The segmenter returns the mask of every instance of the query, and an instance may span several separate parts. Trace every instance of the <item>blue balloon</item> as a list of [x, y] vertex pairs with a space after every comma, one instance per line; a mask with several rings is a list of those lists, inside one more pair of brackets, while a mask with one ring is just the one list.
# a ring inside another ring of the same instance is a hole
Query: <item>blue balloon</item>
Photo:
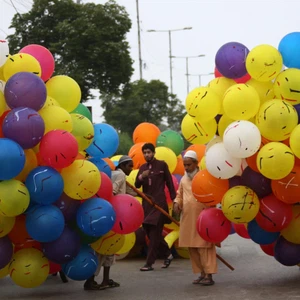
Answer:
[[80, 250], [78, 254], [75, 258], [75, 259], [67, 263], [62, 265], [62, 269], [63, 271], [70, 279], [79, 281], [88, 279], [89, 278], [94, 274], [98, 266], [98, 260], [94, 250], [89, 246], [83, 246]]
[[99, 157], [92, 157], [87, 159], [94, 164], [95, 164], [99, 171], [103, 172], [108, 176], [111, 178], [112, 172], [110, 166], [104, 160]]
[[7, 180], [11, 179], [15, 177], [21, 172], [24, 167], [25, 163], [25, 156], [24, 151], [21, 146], [17, 143], [9, 139], [5, 138], [0, 138], [0, 150], [1, 148], [0, 155], [0, 180]]
[[29, 235], [35, 240], [41, 242], [50, 242], [54, 241], [60, 237], [63, 232], [65, 224], [64, 217], [60, 209], [53, 205], [49, 205], [45, 206], [41, 205], [38, 205], [28, 212], [26, 216], [26, 228]]
[[284, 65], [289, 68], [300, 68], [300, 54], [299, 56], [300, 50], [300, 32], [293, 32], [284, 36], [281, 40], [279, 44], [278, 49], [282, 56]]
[[119, 144], [119, 137], [117, 132], [111, 125], [103, 123], [99, 123], [101, 124], [95, 124], [94, 127], [94, 139], [92, 143], [86, 150], [86, 151], [90, 156], [95, 157], [105, 158], [114, 155], [114, 154], [118, 148]]
[[270, 232], [266, 231], [260, 227], [257, 223], [255, 219], [250, 222], [249, 222], [247, 227], [248, 233], [250, 237], [254, 242], [258, 244], [263, 245], [271, 244], [277, 240], [280, 234], [280, 232]]
[[53, 168], [46, 166], [39, 166], [32, 170], [28, 175], [26, 179], [25, 184], [30, 194], [30, 201], [35, 204], [48, 205], [54, 202], [59, 199], [63, 192], [64, 184], [63, 179], [60, 173]]
[[115, 212], [111, 204], [107, 201], [101, 198], [92, 198], [85, 201], [79, 208], [77, 212], [77, 218], [76, 216], [77, 225], [84, 233], [90, 236], [101, 236], [105, 234], [111, 230], [115, 222], [116, 216]]

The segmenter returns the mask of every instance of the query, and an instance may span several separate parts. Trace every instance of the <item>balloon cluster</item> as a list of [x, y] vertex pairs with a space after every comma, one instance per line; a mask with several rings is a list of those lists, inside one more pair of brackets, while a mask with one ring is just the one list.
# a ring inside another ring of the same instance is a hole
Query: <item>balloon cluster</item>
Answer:
[[[95, 251], [102, 254], [111, 254], [128, 252], [134, 243], [136, 230], [140, 227], [143, 219], [143, 210], [138, 201], [130, 195], [122, 195], [113, 196], [110, 166], [104, 159], [114, 154], [119, 145], [119, 138], [115, 129], [107, 124], [92, 124], [90, 111], [80, 104], [81, 94], [79, 85], [71, 77], [62, 75], [53, 76], [55, 64], [53, 56], [48, 49], [40, 45], [31, 44], [23, 48], [16, 54], [10, 56], [7, 41], [1, 39], [0, 44], [0, 181], [0, 278], [9, 274], [14, 283], [22, 287], [31, 288], [38, 286], [45, 281], [49, 273], [62, 269], [68, 277], [74, 280], [85, 280], [95, 273], [98, 263]], [[90, 155], [87, 160], [84, 151]]]
[[187, 95], [185, 105], [187, 113], [183, 119], [181, 126], [183, 135], [189, 143], [205, 145], [206, 149], [200, 165], [200, 172], [193, 178], [192, 191], [197, 200], [209, 206], [221, 205], [221, 209], [214, 207], [201, 212], [197, 226], [198, 232], [204, 239], [215, 243], [223, 241], [233, 229], [240, 235], [261, 245], [262, 250], [284, 265], [290, 266], [300, 264], [300, 233], [299, 228], [300, 196], [300, 127], [299, 123], [300, 101], [300, 59], [298, 54], [300, 50], [300, 32], [294, 32], [283, 37], [280, 42], [278, 48], [265, 44], [259, 45], [250, 50], [245, 45], [235, 42], [225, 43], [217, 52], [215, 58], [215, 77], [208, 85], [196, 88]]

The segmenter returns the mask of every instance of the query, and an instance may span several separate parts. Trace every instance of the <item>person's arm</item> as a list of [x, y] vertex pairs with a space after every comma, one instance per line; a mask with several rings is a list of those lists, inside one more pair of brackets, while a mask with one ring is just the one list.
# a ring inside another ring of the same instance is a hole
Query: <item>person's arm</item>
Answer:
[[170, 193], [170, 196], [173, 201], [176, 197], [176, 193], [173, 182], [172, 176], [170, 172], [167, 164], [165, 162], [164, 164], [164, 168], [165, 168], [164, 172], [165, 176], [165, 181], [167, 186]]
[[135, 186], [136, 188], [140, 188], [143, 184], [145, 178], [148, 177], [150, 170], [145, 170], [142, 168], [141, 167], [137, 175], [135, 182]]
[[113, 184], [113, 194], [116, 195], [120, 193], [120, 192], [123, 193], [127, 192], [125, 191], [121, 191], [121, 187], [122, 187], [123, 184], [126, 179], [125, 175], [124, 175], [120, 172], [118, 173], [114, 179]]
[[182, 209], [183, 205], [183, 189], [182, 184], [180, 181], [179, 187], [177, 191], [177, 194], [173, 204], [173, 211], [177, 214], [179, 214]]

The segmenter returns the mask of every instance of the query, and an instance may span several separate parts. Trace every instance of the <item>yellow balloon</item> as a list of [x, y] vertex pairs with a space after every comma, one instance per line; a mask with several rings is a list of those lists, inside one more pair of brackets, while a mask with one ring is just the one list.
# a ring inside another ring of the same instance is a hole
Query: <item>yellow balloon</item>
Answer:
[[248, 54], [246, 60], [246, 68], [250, 76], [255, 79], [259, 81], [270, 81], [276, 77], [280, 72], [282, 68], [283, 64], [282, 57], [279, 51], [274, 47], [270, 45], [263, 44], [253, 48]]
[[256, 117], [256, 124], [260, 131], [262, 136], [271, 141], [282, 141], [286, 139], [290, 136], [293, 129], [297, 126], [298, 122], [298, 115], [296, 109], [290, 104], [285, 101], [274, 99], [276, 100], [270, 100], [264, 103], [260, 108], [258, 113]]
[[63, 75], [58, 75], [51, 78], [46, 84], [47, 92], [48, 96], [53, 97], [60, 105], [62, 107], [69, 112], [71, 112], [79, 105], [81, 97], [81, 92], [80, 88], [78, 84], [75, 80], [70, 77]]
[[53, 106], [60, 106], [59, 104], [54, 98], [47, 96], [46, 100], [42, 108], [40, 109], [48, 108], [46, 107]]
[[220, 137], [223, 137], [223, 135], [226, 129], [231, 123], [235, 122], [235, 120], [230, 118], [225, 114], [223, 114], [218, 123], [218, 133]]
[[292, 205], [293, 216], [292, 220], [286, 228], [285, 228], [281, 231], [281, 235], [287, 240], [292, 243], [296, 244], [300, 244], [300, 229], [299, 231], [300, 225], [300, 217], [299, 219], [300, 211], [300, 206], [298, 205], [294, 205], [293, 207]]
[[0, 80], [5, 81], [4, 75], [3, 72], [3, 66], [1, 66], [0, 69]]
[[89, 145], [93, 142], [94, 132], [94, 127], [90, 120], [84, 116], [80, 114], [73, 114], [72, 112], [71, 117], [73, 125], [73, 129], [72, 132], [71, 132], [78, 142], [79, 150], [80, 151], [84, 150], [89, 147]]
[[90, 245], [97, 253], [104, 255], [111, 255], [115, 254], [122, 249], [123, 246], [125, 242], [125, 237], [123, 234], [119, 234], [112, 231], [109, 231], [108, 233], [103, 236], [98, 240]]
[[195, 144], [205, 144], [209, 142], [214, 136], [216, 132], [217, 128], [217, 123], [215, 119], [211, 119], [211, 120], [204, 123], [205, 122], [199, 122], [194, 119], [187, 114], [183, 119], [181, 125], [182, 134], [186, 140], [190, 143]]
[[9, 267], [10, 276], [14, 283], [22, 287], [27, 288], [33, 288], [38, 286], [42, 284], [47, 278], [49, 274], [49, 262], [42, 252], [34, 248], [28, 248], [17, 251], [13, 256], [12, 262]]
[[[137, 196], [133, 197], [136, 198], [139, 202], [142, 206], [142, 203], [143, 199], [141, 197]], [[140, 187], [140, 189], [141, 189], [141, 188]]]
[[222, 199], [222, 210], [226, 218], [232, 222], [237, 224], [240, 223], [247, 223], [254, 219], [257, 214], [259, 210], [260, 204], [259, 200], [257, 196], [253, 190], [245, 186], [236, 186], [229, 189], [224, 195]]
[[156, 159], [165, 161], [167, 163], [170, 173], [173, 173], [174, 169], [175, 170], [177, 163], [177, 158], [175, 153], [170, 149], [166, 147], [156, 147], [155, 150], [155, 157]]
[[6, 277], [9, 273], [9, 267], [10, 263], [8, 263], [4, 268], [0, 269], [0, 279]]
[[7, 107], [3, 92], [1, 90], [0, 92], [0, 117], [7, 109]]
[[173, 231], [166, 235], [164, 239], [168, 245], [170, 249], [171, 249], [171, 248], [175, 242], [177, 239], [178, 241], [179, 235], [179, 231], [177, 230], [173, 230]]
[[53, 130], [57, 129], [64, 130], [70, 132], [72, 132], [73, 128], [73, 124], [71, 116], [65, 109], [59, 106], [52, 105], [54, 106], [48, 106], [39, 110], [39, 115], [43, 118], [45, 125], [45, 134], [50, 131]]
[[287, 176], [292, 170], [294, 166], [295, 160], [294, 154], [290, 148], [284, 144], [279, 142], [270, 142], [265, 145], [259, 150], [256, 161], [257, 167], [261, 174], [270, 179], [277, 180], [281, 179]]
[[300, 124], [293, 129], [293, 130], [290, 136], [289, 143], [290, 141], [290, 147], [292, 151], [297, 158], [300, 158]]
[[274, 97], [273, 83], [270, 81], [263, 82], [255, 80], [256, 79], [250, 78], [252, 79], [248, 80], [246, 84], [252, 86], [257, 92], [259, 96], [260, 100], [260, 105], [261, 105], [267, 101], [275, 98]]
[[74, 161], [71, 165], [67, 167], [62, 169], [61, 174], [63, 178], [64, 182], [64, 191], [69, 197], [77, 200], [81, 200], [90, 198], [97, 193], [101, 183], [101, 178], [100, 173], [97, 167], [92, 163], [86, 160], [79, 159]]
[[274, 82], [274, 87], [273, 85], [274, 93], [276, 98], [284, 100], [292, 105], [295, 105], [300, 103], [300, 70], [295, 68], [290, 68], [283, 71], [279, 74]]
[[124, 236], [125, 240], [123, 245], [121, 249], [115, 253], [118, 255], [119, 255], [127, 253], [134, 247], [136, 240], [136, 236], [135, 232], [131, 232], [133, 233], [125, 234]]
[[212, 89], [207, 87], [200, 87], [191, 91], [188, 95], [186, 99], [185, 106], [188, 114], [192, 117], [202, 122], [208, 121], [214, 118], [220, 112], [221, 108], [221, 99], [219, 95]]
[[187, 259], [191, 258], [190, 257], [189, 253], [188, 248], [184, 247], [175, 247], [177, 254], [181, 257]]
[[225, 93], [223, 99], [223, 108], [226, 115], [230, 118], [234, 120], [248, 120], [256, 115], [260, 106], [260, 99], [258, 94], [253, 87], [246, 84], [236, 84], [229, 88]]
[[[25, 157], [25, 164], [22, 171], [14, 178], [20, 181], [25, 182], [26, 179], [31, 170], [32, 170], [38, 166], [38, 163], [36, 155], [33, 149], [27, 149], [25, 151], [24, 149]], [[37, 147], [39, 144], [36, 146]]]
[[123, 155], [115, 155], [110, 158], [113, 163], [117, 165], [120, 159]]
[[203, 156], [200, 162], [200, 170], [205, 170], [206, 168], [206, 158], [207, 157]]
[[11, 56], [10, 55], [3, 66], [3, 72], [4, 80], [7, 81], [10, 77], [19, 72], [29, 72], [33, 73], [38, 76], [41, 77], [41, 67], [37, 59], [35, 58], [31, 55], [23, 53], [19, 53]]
[[7, 217], [12, 217], [17, 216], [21, 214], [26, 210], [29, 205], [30, 197], [29, 192], [25, 185], [20, 181], [13, 179], [9, 180], [5, 180], [0, 183], [0, 215]]
[[0, 215], [0, 238], [5, 236], [11, 231], [14, 226], [15, 222], [15, 217], [7, 217]]

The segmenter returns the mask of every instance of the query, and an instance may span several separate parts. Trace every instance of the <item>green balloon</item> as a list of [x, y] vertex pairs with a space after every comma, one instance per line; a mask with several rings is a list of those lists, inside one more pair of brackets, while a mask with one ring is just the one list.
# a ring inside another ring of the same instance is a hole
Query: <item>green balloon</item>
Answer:
[[79, 103], [79, 105], [71, 112], [69, 113], [75, 113], [80, 114], [86, 117], [92, 122], [92, 116], [90, 111], [86, 106], [81, 103]]
[[80, 236], [81, 244], [84, 245], [89, 245], [93, 243], [99, 239], [101, 238], [99, 237], [97, 237], [89, 236], [82, 232], [78, 227], [76, 221], [70, 221], [72, 222], [68, 223], [69, 228], [74, 230]]
[[157, 147], [162, 146], [166, 147], [172, 150], [176, 155], [177, 157], [184, 149], [184, 141], [182, 137], [178, 132], [171, 130], [167, 130], [162, 132], [161, 133], [157, 138], [156, 145]]

